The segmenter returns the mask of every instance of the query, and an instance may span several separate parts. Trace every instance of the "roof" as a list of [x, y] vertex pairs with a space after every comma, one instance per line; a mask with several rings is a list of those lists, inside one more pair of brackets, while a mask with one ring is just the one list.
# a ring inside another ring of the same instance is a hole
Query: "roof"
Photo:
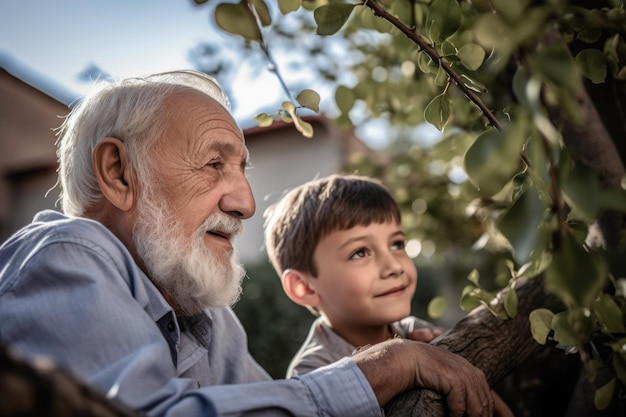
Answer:
[[65, 88], [43, 75], [24, 65], [10, 56], [10, 55], [0, 50], [0, 70], [3, 70], [12, 76], [57, 101], [69, 107], [82, 96]]

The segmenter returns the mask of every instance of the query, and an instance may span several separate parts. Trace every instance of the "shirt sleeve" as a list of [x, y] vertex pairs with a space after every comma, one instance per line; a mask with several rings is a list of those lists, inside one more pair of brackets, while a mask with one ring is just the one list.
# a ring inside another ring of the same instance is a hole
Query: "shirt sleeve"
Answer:
[[241, 416], [273, 416], [288, 415], [311, 416], [381, 416], [374, 393], [355, 363], [351, 361], [296, 379], [201, 387], [192, 379], [177, 377], [169, 346], [160, 330], [149, 313], [150, 304], [132, 272], [129, 259], [118, 255], [113, 248], [86, 241], [49, 243], [39, 248], [21, 262], [19, 276], [10, 277], [0, 285], [0, 340], [26, 356], [45, 355], [107, 395], [150, 417]]

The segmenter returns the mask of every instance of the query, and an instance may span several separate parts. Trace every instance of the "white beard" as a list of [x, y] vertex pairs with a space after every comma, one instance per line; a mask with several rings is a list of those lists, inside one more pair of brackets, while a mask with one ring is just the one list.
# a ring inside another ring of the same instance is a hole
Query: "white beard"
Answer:
[[143, 261], [149, 277], [178, 314], [189, 316], [199, 313], [207, 308], [231, 306], [238, 301], [242, 290], [241, 286], [245, 271], [234, 252], [228, 257], [220, 256], [209, 251], [204, 242], [204, 237], [207, 231], [217, 229], [235, 236], [242, 231], [241, 220], [221, 213], [210, 216], [191, 238], [185, 236], [180, 225], [174, 217], [169, 215], [171, 211], [147, 195], [139, 201], [138, 216], [133, 232], [135, 247], [139, 258]]

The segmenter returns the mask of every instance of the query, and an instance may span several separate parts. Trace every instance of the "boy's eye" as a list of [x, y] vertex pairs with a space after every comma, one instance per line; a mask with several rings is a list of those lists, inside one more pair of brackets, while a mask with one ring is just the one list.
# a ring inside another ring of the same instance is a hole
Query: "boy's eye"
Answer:
[[364, 248], [361, 248], [351, 254], [350, 259], [358, 259], [362, 258], [366, 256], [366, 252]]
[[403, 240], [398, 240], [400, 241], [393, 242], [391, 246], [392, 249], [397, 250], [401, 250], [405, 248], [405, 241]]

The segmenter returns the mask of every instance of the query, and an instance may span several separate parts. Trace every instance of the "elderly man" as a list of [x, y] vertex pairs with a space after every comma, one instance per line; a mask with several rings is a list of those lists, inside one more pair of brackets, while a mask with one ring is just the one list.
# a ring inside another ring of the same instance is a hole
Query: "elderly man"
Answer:
[[414, 387], [433, 389], [445, 395], [453, 416], [491, 416], [493, 401], [484, 375], [462, 358], [418, 341], [394, 340], [371, 347], [327, 367], [298, 378], [273, 381], [248, 353], [245, 333], [229, 307], [239, 298], [244, 271], [234, 255], [233, 240], [242, 228], [242, 220], [254, 215], [255, 203], [245, 172], [248, 156], [242, 133], [230, 113], [227, 98], [212, 77], [192, 71], [177, 71], [103, 85], [74, 108], [59, 130], [58, 148], [62, 214], [50, 210], [39, 213], [32, 222], [9, 239], [0, 250], [0, 342], [25, 357], [46, 356], [112, 398], [149, 416], [270, 415], [329, 416], [381, 416], [381, 406], [401, 391]]

